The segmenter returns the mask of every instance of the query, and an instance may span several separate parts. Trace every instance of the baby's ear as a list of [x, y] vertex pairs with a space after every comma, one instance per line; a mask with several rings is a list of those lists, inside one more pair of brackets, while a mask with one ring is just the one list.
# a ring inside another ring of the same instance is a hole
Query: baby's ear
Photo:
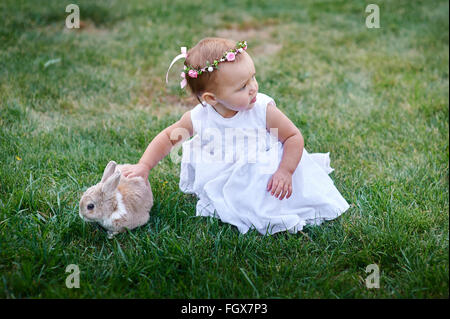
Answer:
[[115, 193], [115, 189], [116, 190], [119, 183], [120, 182], [121, 174], [120, 170], [117, 170], [113, 175], [108, 178], [107, 179], [102, 186], [102, 192], [106, 194], [111, 194]]
[[207, 103], [213, 106], [217, 104], [217, 102], [216, 98], [214, 94], [209, 92], [204, 92], [201, 97]]

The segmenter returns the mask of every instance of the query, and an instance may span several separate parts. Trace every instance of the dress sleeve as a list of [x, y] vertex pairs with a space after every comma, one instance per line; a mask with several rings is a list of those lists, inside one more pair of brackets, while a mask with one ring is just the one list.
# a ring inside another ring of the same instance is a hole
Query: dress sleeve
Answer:
[[266, 126], [266, 117], [267, 105], [271, 102], [273, 102], [276, 106], [274, 99], [267, 95], [262, 93], [258, 93], [257, 97], [260, 115], [259, 116], [265, 128]]
[[205, 108], [203, 105], [199, 104], [198, 103], [190, 112], [193, 130], [194, 135], [200, 132], [198, 131], [200, 130], [203, 113], [205, 112]]

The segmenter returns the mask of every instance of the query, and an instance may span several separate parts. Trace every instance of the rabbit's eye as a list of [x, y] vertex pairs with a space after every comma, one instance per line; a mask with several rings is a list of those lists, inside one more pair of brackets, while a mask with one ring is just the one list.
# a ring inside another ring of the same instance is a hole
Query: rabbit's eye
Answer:
[[94, 204], [90, 203], [87, 207], [88, 210], [92, 210], [94, 208]]

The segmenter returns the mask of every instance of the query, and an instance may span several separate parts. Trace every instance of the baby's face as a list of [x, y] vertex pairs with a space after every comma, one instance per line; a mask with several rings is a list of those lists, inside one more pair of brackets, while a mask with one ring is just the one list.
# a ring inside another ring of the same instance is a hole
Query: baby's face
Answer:
[[242, 56], [239, 62], [232, 62], [220, 64], [220, 75], [217, 79], [217, 87], [216, 98], [220, 104], [227, 108], [235, 111], [239, 111], [252, 108], [256, 100], [256, 96], [258, 92], [258, 84], [255, 77], [255, 69], [254, 64], [250, 56], [245, 52], [240, 53]]

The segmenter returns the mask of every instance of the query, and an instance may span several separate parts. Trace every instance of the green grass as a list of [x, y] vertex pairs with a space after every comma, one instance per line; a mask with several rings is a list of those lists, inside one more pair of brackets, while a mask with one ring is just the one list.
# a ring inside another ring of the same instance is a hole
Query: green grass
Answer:
[[[449, 272], [448, 166], [449, 158], [449, 68], [448, 1], [379, 1], [381, 29], [365, 28], [365, 3], [360, 1], [169, 1], [77, 1], [85, 27], [79, 31], [65, 29], [65, 1], [0, 1], [0, 297], [7, 298], [358, 298], [448, 298]], [[165, 69], [183, 44], [191, 48], [202, 37], [227, 34], [249, 40], [249, 53], [254, 57], [261, 92], [271, 95], [302, 132], [308, 152], [331, 152], [333, 181], [352, 207], [342, 216], [319, 227], [309, 227], [299, 234], [282, 233], [264, 237], [253, 231], [242, 236], [234, 227], [214, 219], [195, 217], [196, 199], [178, 190], [179, 166], [167, 157], [150, 174], [155, 200], [148, 225], [108, 240], [104, 232], [84, 222], [78, 217], [78, 204], [82, 191], [99, 180], [107, 161], [136, 163], [153, 137], [192, 106], [187, 95], [178, 89], [177, 65], [173, 70], [169, 87], [164, 84]], [[365, 285], [366, 265], [377, 264], [380, 269], [380, 289], [368, 289]], [[80, 271], [80, 289], [66, 289], [66, 265], [78, 264]], [[61, 59], [58, 63], [43, 67], [50, 59]]]

